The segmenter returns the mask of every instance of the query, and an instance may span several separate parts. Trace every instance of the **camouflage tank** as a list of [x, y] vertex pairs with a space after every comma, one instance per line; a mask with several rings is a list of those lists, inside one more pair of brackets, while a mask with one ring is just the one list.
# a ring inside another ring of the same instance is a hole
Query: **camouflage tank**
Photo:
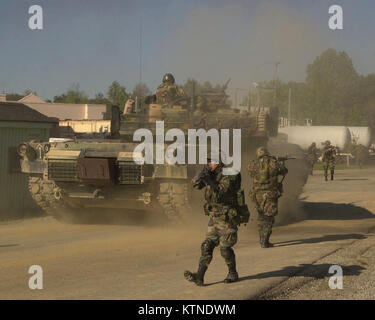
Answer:
[[[170, 221], [179, 221], [185, 217], [187, 201], [186, 178], [186, 167], [182, 166], [142, 164], [137, 164], [133, 158], [133, 150], [137, 144], [126, 142], [120, 139], [115, 139], [118, 135], [118, 124], [115, 119], [111, 124], [114, 129], [113, 139], [89, 139], [85, 140], [69, 139], [51, 139], [47, 142], [36, 141], [26, 142], [19, 145], [18, 150], [22, 172], [29, 174], [29, 190], [36, 203], [48, 214], [58, 218], [73, 218], [85, 209], [95, 208], [141, 209], [159, 213], [163, 212]], [[117, 113], [118, 108], [113, 108], [113, 114]]]
[[[133, 108], [132, 112], [125, 112], [119, 119], [120, 123], [118, 135], [129, 142], [133, 142], [133, 135], [136, 130], [141, 128], [145, 128], [151, 131], [155, 135], [155, 125], [156, 121], [164, 121], [164, 129], [166, 133], [170, 129], [177, 128], [182, 129], [186, 135], [188, 129], [203, 129], [208, 130], [212, 128], [217, 129], [241, 129], [242, 143], [242, 170], [245, 188], [249, 185], [248, 176], [246, 171], [247, 165], [255, 152], [256, 148], [266, 144], [270, 137], [277, 135], [279, 115], [277, 108], [249, 108], [244, 112], [231, 108], [228, 102], [228, 96], [225, 91], [229, 81], [219, 89], [202, 92], [196, 95], [179, 97], [169, 103], [156, 103], [157, 100], [156, 95], [148, 96], [145, 100], [146, 107], [137, 109]], [[186, 197], [191, 200], [191, 192], [190, 183], [191, 179], [202, 166], [196, 165], [188, 165], [183, 168], [186, 172]], [[197, 201], [187, 201], [194, 204]]]
[[[248, 164], [255, 154], [255, 150], [260, 146], [266, 146], [271, 141], [270, 147], [273, 154], [281, 156], [288, 154], [298, 157], [293, 163], [293, 168], [287, 178], [284, 198], [285, 208], [293, 206], [297, 200], [307, 179], [309, 171], [301, 149], [297, 146], [282, 142], [278, 138], [279, 111], [277, 107], [248, 107], [242, 111], [231, 107], [228, 101], [229, 97], [226, 93], [226, 89], [229, 81], [220, 88], [194, 94], [194, 87], [191, 96], [180, 97], [169, 103], [157, 104], [155, 95], [145, 98], [147, 107], [128, 114], [121, 115], [119, 134], [128, 141], [132, 141], [133, 133], [140, 128], [146, 128], [155, 133], [155, 122], [163, 120], [165, 131], [174, 128], [178, 128], [186, 131], [190, 129], [241, 129], [241, 136], [242, 142], [241, 167], [243, 184], [246, 194], [250, 189], [250, 179], [247, 169]], [[190, 189], [190, 180], [198, 170], [198, 166], [190, 165], [186, 168], [187, 184], [187, 198], [191, 198]]]

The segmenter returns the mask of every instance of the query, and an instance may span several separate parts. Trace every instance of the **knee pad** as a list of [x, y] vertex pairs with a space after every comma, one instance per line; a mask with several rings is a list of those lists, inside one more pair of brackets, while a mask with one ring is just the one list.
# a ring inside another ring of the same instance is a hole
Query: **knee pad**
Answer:
[[201, 245], [201, 250], [202, 256], [206, 256], [209, 255], [211, 256], [216, 245], [215, 241], [214, 241], [210, 239], [205, 239]]
[[222, 257], [226, 260], [230, 260], [235, 257], [235, 255], [233, 249], [230, 247], [221, 247], [220, 250]]

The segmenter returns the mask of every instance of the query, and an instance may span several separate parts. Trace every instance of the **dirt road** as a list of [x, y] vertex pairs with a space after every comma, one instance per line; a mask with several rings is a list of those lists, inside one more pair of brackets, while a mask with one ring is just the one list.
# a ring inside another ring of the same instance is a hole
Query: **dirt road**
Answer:
[[[271, 239], [275, 244], [274, 248], [260, 249], [254, 220], [245, 227], [240, 227], [238, 243], [235, 247], [240, 281], [232, 284], [223, 284], [227, 270], [219, 251], [215, 249], [214, 258], [207, 273], [205, 287], [197, 287], [183, 278], [183, 270], [196, 270], [207, 219], [203, 216], [189, 226], [175, 227], [145, 222], [121, 220], [117, 223], [93, 224], [67, 224], [56, 221], [51, 218], [37, 218], [0, 224], [0, 299], [244, 299], [260, 297], [291, 277], [302, 274], [305, 269], [328, 274], [329, 262], [313, 265], [341, 248], [348, 248], [359, 240], [369, 238], [368, 232], [375, 226], [375, 199], [373, 192], [375, 185], [375, 169], [337, 171], [336, 181], [324, 182], [321, 171], [309, 179], [301, 198], [300, 216], [305, 218], [290, 224], [276, 227]], [[43, 269], [43, 290], [30, 290], [28, 286], [29, 277], [28, 268], [32, 265], [40, 265]], [[358, 262], [348, 268], [354, 277], [364, 272], [365, 267]]]

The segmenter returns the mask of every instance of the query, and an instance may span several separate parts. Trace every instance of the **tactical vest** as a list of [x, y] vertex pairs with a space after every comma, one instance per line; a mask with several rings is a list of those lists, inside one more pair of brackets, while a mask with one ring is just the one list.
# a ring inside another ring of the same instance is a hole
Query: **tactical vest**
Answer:
[[279, 186], [278, 178], [279, 172], [279, 166], [277, 160], [273, 157], [265, 156], [258, 159], [254, 161], [254, 165], [253, 169], [255, 173], [253, 177], [253, 187], [254, 191], [263, 190], [278, 190]]
[[323, 161], [331, 161], [335, 159], [335, 155], [336, 153], [334, 149], [328, 149], [324, 152]]
[[[230, 185], [227, 192], [223, 193], [219, 195], [209, 186], [206, 187], [205, 195], [205, 199], [208, 204], [216, 206], [228, 206], [235, 207], [238, 205], [237, 200], [237, 193], [241, 186], [241, 174], [233, 175], [228, 176], [230, 180]], [[223, 176], [222, 171], [216, 175], [216, 180], [219, 185]]]
[[175, 85], [170, 85], [166, 84], [158, 87], [156, 94], [158, 104], [159, 103], [168, 103], [172, 101], [177, 97], [178, 93], [177, 88]]

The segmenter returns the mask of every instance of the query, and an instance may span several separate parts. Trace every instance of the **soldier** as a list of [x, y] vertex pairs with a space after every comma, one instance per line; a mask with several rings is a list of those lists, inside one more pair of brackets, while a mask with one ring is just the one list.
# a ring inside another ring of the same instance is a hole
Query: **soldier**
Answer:
[[156, 102], [160, 104], [167, 104], [172, 102], [178, 98], [180, 97], [184, 97], [185, 95], [183, 90], [175, 84], [175, 80], [172, 74], [168, 73], [164, 75], [162, 82], [163, 82], [158, 88], [156, 92]]
[[355, 148], [354, 152], [355, 154], [355, 160], [357, 165], [362, 169], [363, 166], [367, 159], [369, 155], [369, 151], [368, 150], [364, 145], [360, 144], [358, 144]]
[[204, 275], [212, 259], [214, 248], [220, 245], [220, 252], [226, 263], [229, 271], [227, 276], [224, 280], [225, 283], [230, 283], [238, 280], [238, 274], [236, 270], [236, 264], [235, 255], [232, 247], [237, 241], [237, 232], [239, 223], [247, 223], [250, 214], [244, 200], [244, 194], [241, 188], [241, 176], [239, 172], [233, 172], [233, 175], [223, 175], [223, 163], [216, 161], [212, 161], [208, 158], [208, 164], [197, 177], [193, 179], [193, 187], [199, 190], [205, 187], [205, 198], [206, 202], [204, 206], [205, 214], [209, 216], [208, 230], [204, 241], [201, 246], [201, 255], [197, 272], [193, 273], [185, 270], [184, 275], [187, 280], [194, 282], [197, 286], [202, 286], [204, 282]]
[[324, 144], [324, 148], [322, 156], [323, 165], [324, 171], [325, 181], [328, 181], [328, 169], [330, 169], [331, 179], [332, 180], [334, 180], [334, 170], [335, 166], [336, 150], [331, 144], [329, 140], [326, 140]]
[[307, 160], [309, 163], [311, 167], [311, 170], [310, 175], [313, 175], [313, 169], [314, 165], [316, 162], [318, 158], [317, 151], [318, 153], [318, 149], [316, 148], [316, 144], [314, 141], [309, 147], [307, 151]]
[[258, 228], [260, 239], [261, 248], [268, 248], [274, 246], [269, 241], [272, 231], [272, 227], [275, 221], [275, 217], [278, 213], [278, 199], [282, 194], [282, 184], [278, 179], [279, 175], [285, 176], [288, 172], [288, 170], [284, 165], [283, 161], [280, 161], [276, 158], [270, 155], [265, 147], [259, 147], [256, 152], [256, 159], [251, 162], [249, 166], [249, 172], [252, 179], [252, 187], [251, 196], [258, 212]]

